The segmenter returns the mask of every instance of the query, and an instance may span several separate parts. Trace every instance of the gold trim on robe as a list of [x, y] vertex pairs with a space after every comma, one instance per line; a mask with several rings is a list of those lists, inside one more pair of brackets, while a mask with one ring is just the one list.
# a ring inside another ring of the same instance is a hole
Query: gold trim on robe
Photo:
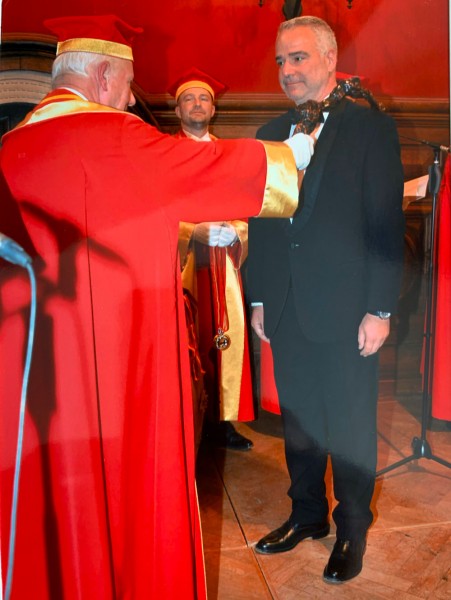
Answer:
[[225, 288], [225, 302], [227, 309], [229, 327], [227, 334], [231, 340], [231, 347], [221, 353], [221, 365], [219, 390], [220, 404], [220, 420], [238, 420], [244, 350], [244, 310], [238, 271], [234, 266], [230, 257], [226, 253], [225, 268], [226, 283]]
[[[240, 399], [245, 343], [245, 314], [239, 275], [239, 269], [247, 256], [248, 250], [248, 224], [241, 220], [234, 220], [229, 222], [234, 226], [238, 236], [238, 241], [231, 246], [222, 248], [213, 247], [209, 248], [210, 257], [216, 251], [225, 252], [225, 298], [229, 327], [227, 333], [231, 340], [231, 349], [221, 352], [220, 361], [218, 388], [219, 402], [219, 420], [239, 420]], [[196, 253], [192, 235], [195, 227], [194, 223], [181, 222], [179, 228], [179, 249], [182, 268], [182, 279], [183, 285], [193, 296], [197, 301], [198, 295], [196, 281]], [[210, 259], [210, 268], [212, 268], [212, 257]]]
[[238, 238], [238, 242], [235, 242], [233, 245], [226, 248], [228, 255], [232, 261], [235, 269], [239, 269], [247, 258], [248, 254], [248, 226], [247, 222], [240, 220], [233, 220], [229, 222], [235, 227]]
[[[38, 123], [50, 119], [69, 115], [71, 114], [107, 112], [111, 113], [118, 112], [125, 112], [108, 106], [87, 101], [80, 97], [64, 90], [60, 93], [51, 92], [42, 102], [19, 123], [15, 129], [28, 125]], [[131, 117], [135, 117], [141, 120], [139, 117], [130, 113], [125, 113]], [[5, 136], [9, 135], [6, 132]]]
[[[191, 239], [196, 223], [182, 222], [179, 223], [179, 231], [178, 246], [180, 257], [180, 261], [183, 273], [186, 266]], [[184, 280], [183, 286], [187, 289], [197, 298], [197, 292], [195, 294], [191, 284], [189, 283], [194, 276], [190, 272], [190, 277], [186, 277], [188, 270], [185, 274], [186, 282], [186, 286]], [[183, 275], [182, 280], [183, 282]]]
[[[293, 216], [298, 204], [298, 194], [299, 196], [297, 171], [292, 151], [286, 144], [279, 142], [271, 142], [263, 141], [267, 158], [267, 177], [263, 204], [258, 217], [279, 217], [288, 218]], [[286, 198], [286, 202], [282, 201]]]

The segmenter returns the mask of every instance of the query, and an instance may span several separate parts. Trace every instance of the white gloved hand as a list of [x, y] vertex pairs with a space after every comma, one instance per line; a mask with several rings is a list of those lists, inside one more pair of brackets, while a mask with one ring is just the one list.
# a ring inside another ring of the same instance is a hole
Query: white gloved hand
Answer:
[[219, 247], [226, 247], [232, 245], [238, 238], [236, 231], [234, 226], [226, 222], [222, 225], [219, 237], [218, 244]]
[[196, 225], [193, 232], [194, 237], [197, 241], [206, 245], [213, 246], [225, 247], [234, 243], [238, 238], [235, 228], [230, 224], [226, 222], [205, 222]]
[[314, 150], [314, 139], [309, 135], [301, 133], [298, 133], [283, 142], [290, 147], [293, 153], [297, 169], [300, 170], [305, 169], [309, 163]]

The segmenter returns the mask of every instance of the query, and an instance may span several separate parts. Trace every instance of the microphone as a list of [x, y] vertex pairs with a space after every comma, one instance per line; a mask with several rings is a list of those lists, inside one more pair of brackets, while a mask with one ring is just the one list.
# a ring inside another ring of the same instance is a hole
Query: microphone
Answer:
[[432, 142], [425, 140], [410, 137], [402, 135], [398, 137], [405, 139], [412, 141], [413, 141], [419, 144], [426, 145], [436, 150], [440, 150], [444, 152], [449, 153], [451, 152], [451, 147], [449, 146], [442, 145], [436, 142]]
[[1, 233], [0, 234], [0, 257], [12, 263], [26, 268], [32, 261], [31, 257], [27, 254], [21, 246], [14, 241], [8, 237]]
[[430, 142], [425, 140], [419, 140], [422, 144], [426, 145], [436, 150], [440, 150], [447, 153], [450, 153], [450, 148], [449, 146], [445, 146], [434, 142]]

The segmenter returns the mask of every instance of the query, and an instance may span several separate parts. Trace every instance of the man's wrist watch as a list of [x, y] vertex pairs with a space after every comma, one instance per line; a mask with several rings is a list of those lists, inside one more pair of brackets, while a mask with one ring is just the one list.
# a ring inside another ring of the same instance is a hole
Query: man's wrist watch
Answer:
[[369, 312], [370, 315], [376, 316], [383, 320], [386, 320], [390, 318], [391, 317], [391, 313], [390, 312], [380, 311], [375, 311], [373, 312]]

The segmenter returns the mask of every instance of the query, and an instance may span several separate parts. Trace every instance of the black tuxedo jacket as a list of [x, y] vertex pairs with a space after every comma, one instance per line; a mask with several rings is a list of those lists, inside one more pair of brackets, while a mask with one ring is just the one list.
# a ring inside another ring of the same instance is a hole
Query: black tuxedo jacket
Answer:
[[[388, 115], [345, 99], [329, 113], [316, 145], [314, 154], [305, 174], [300, 193], [300, 204], [292, 223], [287, 219], [251, 219], [249, 225], [248, 294], [250, 302], [264, 302], [265, 334], [270, 338], [277, 326], [290, 286], [293, 290], [297, 316], [304, 334], [313, 341], [327, 341], [357, 338], [358, 326], [365, 313], [380, 310], [395, 313], [402, 269], [404, 221], [402, 210], [403, 175], [398, 138], [394, 122]], [[285, 140], [289, 135], [294, 114], [290, 111], [261, 127], [256, 136], [267, 141]]]

